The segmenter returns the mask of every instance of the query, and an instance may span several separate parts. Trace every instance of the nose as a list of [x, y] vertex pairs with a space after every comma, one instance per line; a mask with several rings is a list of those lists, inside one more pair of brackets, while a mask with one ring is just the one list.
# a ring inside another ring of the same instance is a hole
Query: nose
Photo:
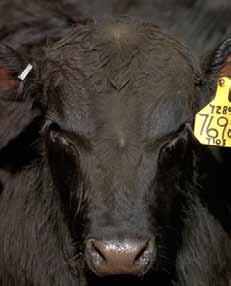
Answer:
[[146, 241], [140, 240], [113, 241], [104, 241], [89, 239], [86, 245], [86, 250], [85, 254], [87, 263], [90, 269], [96, 274], [100, 276], [109, 275], [125, 274], [132, 275], [143, 275], [147, 271], [153, 260], [155, 255], [154, 246], [153, 240]]

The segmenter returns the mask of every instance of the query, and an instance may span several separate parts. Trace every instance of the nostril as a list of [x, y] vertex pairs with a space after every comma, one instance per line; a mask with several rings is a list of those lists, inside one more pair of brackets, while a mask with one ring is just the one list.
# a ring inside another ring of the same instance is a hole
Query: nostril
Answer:
[[106, 258], [103, 253], [100, 249], [96, 244], [94, 241], [91, 242], [92, 246], [91, 244], [92, 249], [96, 254], [100, 256], [102, 260], [106, 260]]
[[146, 265], [150, 265], [151, 261], [155, 258], [154, 247], [154, 242], [155, 241], [151, 240], [147, 242], [146, 242], [140, 250], [135, 259], [135, 263], [138, 264]]
[[93, 267], [97, 267], [96, 266], [101, 264], [106, 260], [103, 254], [100, 250], [95, 244], [95, 241], [92, 239], [87, 242], [86, 249], [86, 254], [88, 262], [88, 263], [92, 264]]
[[141, 248], [137, 254], [135, 258], [135, 261], [138, 261], [143, 255], [147, 248], [148, 244], [148, 242], [146, 242]]

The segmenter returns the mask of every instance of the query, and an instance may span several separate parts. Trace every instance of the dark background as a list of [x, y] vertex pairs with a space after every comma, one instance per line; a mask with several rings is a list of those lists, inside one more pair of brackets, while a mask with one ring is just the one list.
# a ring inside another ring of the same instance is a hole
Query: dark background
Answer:
[[125, 14], [132, 15], [144, 18], [158, 25], [166, 31], [175, 35], [179, 38], [182, 39], [198, 53], [200, 54], [212, 48], [226, 36], [229, 34], [231, 19], [231, 0], [147, 0], [83, 0], [75, 1], [73, 0], [69, 2], [76, 3], [77, 1], [82, 13], [92, 16], [111, 15], [118, 15]]
[[23, 32], [27, 40], [36, 41], [32, 38], [44, 31], [43, 35], [48, 37], [58, 35], [60, 30], [71, 25], [83, 17], [84, 18], [100, 17], [110, 15], [126, 15], [135, 16], [151, 22], [161, 27], [164, 31], [174, 35], [185, 42], [197, 54], [201, 55], [205, 54], [230, 34], [231, 14], [231, 0], [0, 0], [0, 39], [17, 49], [17, 45], [22, 44]]

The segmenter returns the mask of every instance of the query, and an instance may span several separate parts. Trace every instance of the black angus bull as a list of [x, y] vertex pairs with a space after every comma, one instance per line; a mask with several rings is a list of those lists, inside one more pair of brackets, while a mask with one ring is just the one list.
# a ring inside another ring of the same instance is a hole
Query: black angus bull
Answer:
[[[217, 192], [214, 167], [217, 163], [209, 150], [194, 140], [190, 125], [199, 106], [200, 98], [210, 92], [208, 85], [214, 88], [219, 69], [223, 66], [230, 50], [230, 40], [219, 46], [209, 59], [204, 73], [200, 73], [189, 51], [180, 43], [164, 34], [155, 26], [131, 19], [122, 18], [81, 23], [67, 31], [55, 34], [59, 41], [44, 50], [45, 46], [26, 42], [27, 38], [23, 32], [24, 41], [16, 50], [2, 44], [0, 52], [0, 110], [0, 179], [0, 284], [4, 286], [89, 285], [116, 285], [122, 283], [137, 285], [181, 285], [230, 286], [230, 266], [231, 256], [229, 236], [230, 222], [228, 218], [229, 206], [226, 193], [222, 189]], [[31, 71], [27, 61], [34, 67]]]

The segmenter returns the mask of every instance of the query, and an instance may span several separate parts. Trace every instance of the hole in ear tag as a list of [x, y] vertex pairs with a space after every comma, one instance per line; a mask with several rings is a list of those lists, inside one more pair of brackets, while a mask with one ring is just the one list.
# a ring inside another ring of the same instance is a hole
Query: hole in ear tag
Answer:
[[231, 147], [231, 103], [229, 100], [229, 94], [231, 87], [231, 80], [227, 77], [223, 77], [219, 79], [215, 98], [206, 106], [200, 111], [196, 114], [195, 121], [194, 130], [194, 134], [197, 139], [201, 144], [206, 145], [226, 147]]

